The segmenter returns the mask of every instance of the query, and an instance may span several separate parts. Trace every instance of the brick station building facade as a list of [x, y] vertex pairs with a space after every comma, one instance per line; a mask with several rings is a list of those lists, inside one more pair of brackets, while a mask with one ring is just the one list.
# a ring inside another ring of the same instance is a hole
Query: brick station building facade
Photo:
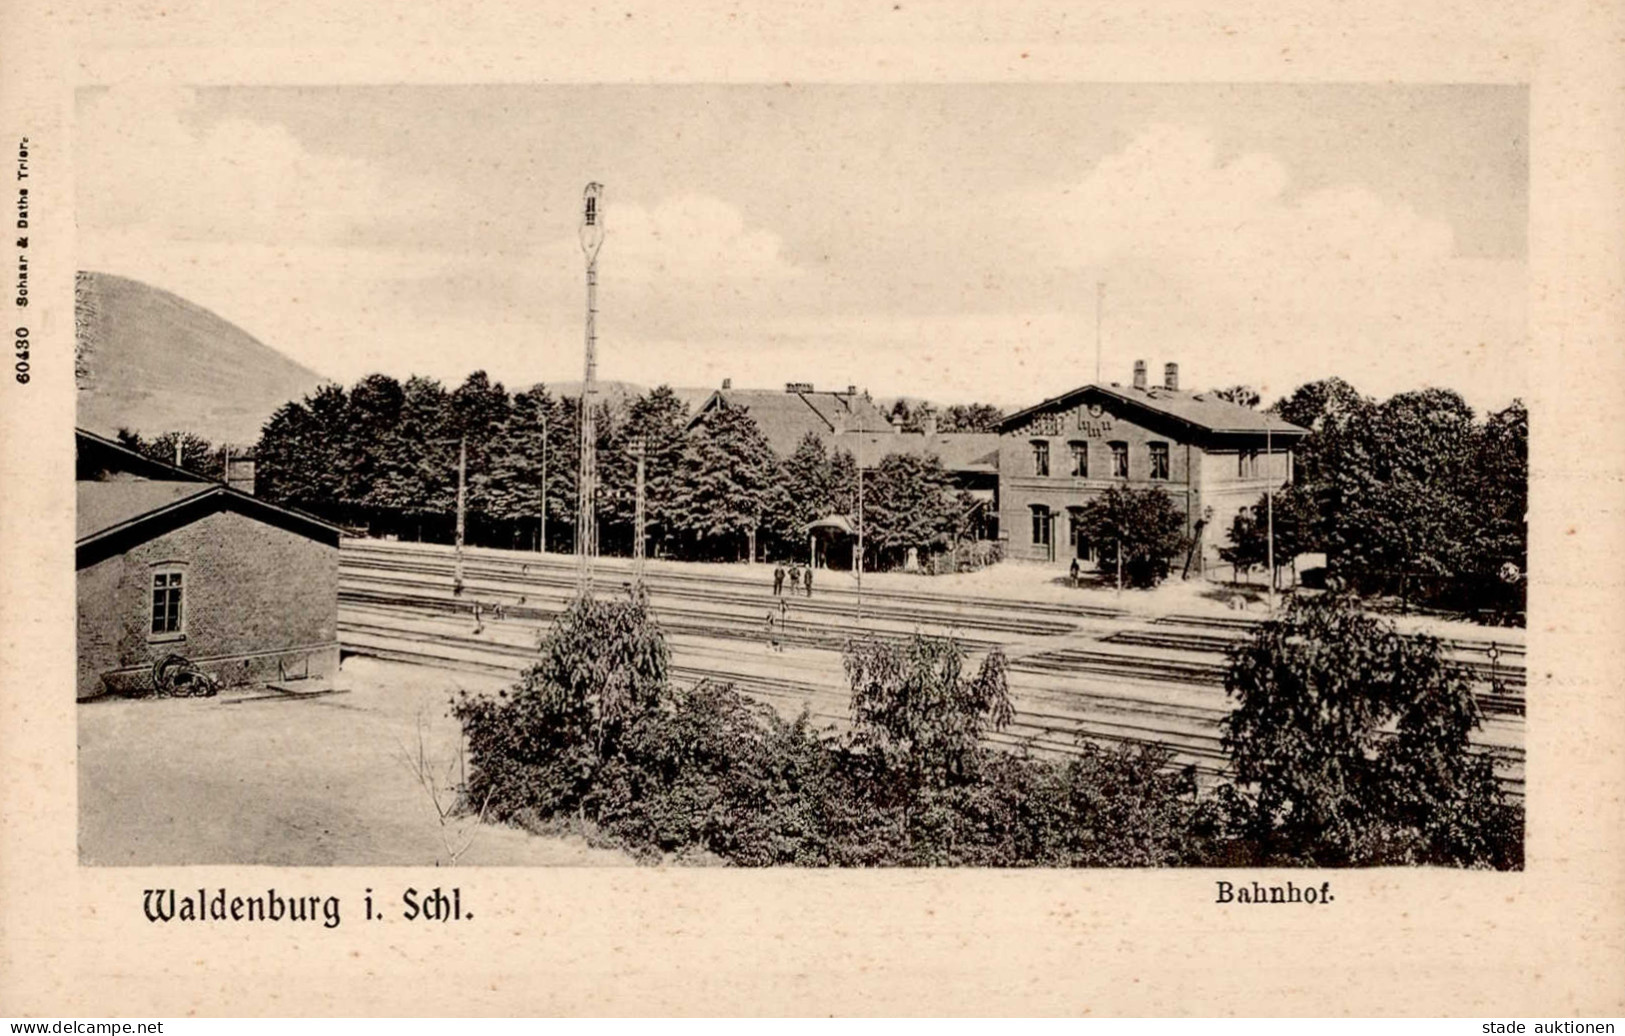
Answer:
[[339, 529], [318, 519], [261, 500], [248, 493], [146, 457], [83, 429], [77, 433], [77, 508], [76, 525], [78, 699], [149, 689], [153, 663], [171, 654], [182, 656], [230, 686], [335, 674], [338, 665], [337, 612]]
[[1194, 574], [1217, 562], [1236, 513], [1255, 505], [1271, 485], [1280, 488], [1292, 480], [1292, 448], [1308, 431], [1281, 419], [1207, 394], [1179, 390], [1177, 364], [1166, 364], [1162, 385], [1148, 386], [1144, 361], [1136, 361], [1132, 384], [1085, 385], [1009, 416], [1000, 423], [999, 486], [1000, 526], [1008, 557], [1070, 565], [1073, 558], [1092, 565], [1098, 554], [1078, 525], [1082, 507], [1112, 487], [1161, 488], [1185, 518], [1185, 534], [1193, 541], [1188, 570]]

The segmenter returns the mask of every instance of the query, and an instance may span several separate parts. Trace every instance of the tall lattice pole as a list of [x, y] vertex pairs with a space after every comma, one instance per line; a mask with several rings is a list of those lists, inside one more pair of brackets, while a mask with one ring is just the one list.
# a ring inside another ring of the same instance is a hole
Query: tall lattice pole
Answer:
[[579, 230], [580, 243], [586, 258], [586, 279], [587, 293], [584, 376], [580, 401], [580, 463], [578, 479], [578, 511], [575, 549], [578, 561], [578, 586], [581, 593], [590, 593], [593, 579], [593, 559], [598, 547], [595, 501], [597, 476], [595, 412], [596, 392], [596, 317], [597, 257], [604, 235], [601, 203], [602, 185], [592, 181], [584, 189], [582, 221]]
[[646, 444], [641, 437], [632, 442], [632, 449], [636, 462], [635, 501], [635, 514], [634, 569], [636, 584], [641, 585], [644, 579], [645, 567], [646, 510], [645, 479]]

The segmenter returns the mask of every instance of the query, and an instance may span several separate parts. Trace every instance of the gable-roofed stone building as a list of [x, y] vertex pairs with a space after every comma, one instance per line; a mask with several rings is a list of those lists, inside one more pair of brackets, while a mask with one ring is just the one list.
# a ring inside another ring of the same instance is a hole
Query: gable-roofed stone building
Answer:
[[1194, 542], [1189, 568], [1192, 574], [1216, 562], [1236, 513], [1255, 504], [1271, 485], [1282, 487], [1292, 479], [1292, 449], [1308, 431], [1272, 415], [1205, 394], [1180, 390], [1177, 365], [1167, 363], [1161, 385], [1147, 385], [1145, 362], [1137, 360], [1132, 384], [1085, 385], [1011, 415], [1001, 422], [998, 468], [1001, 535], [1009, 557], [1069, 565], [1072, 558], [1093, 563], [1097, 554], [1078, 524], [1083, 506], [1112, 487], [1161, 488], [1185, 517], [1185, 534]]
[[262, 500], [248, 492], [151, 459], [86, 430], [77, 431], [76, 526], [78, 698], [149, 689], [154, 662], [178, 654], [228, 685], [333, 675], [338, 667], [337, 610], [339, 528], [318, 519]]

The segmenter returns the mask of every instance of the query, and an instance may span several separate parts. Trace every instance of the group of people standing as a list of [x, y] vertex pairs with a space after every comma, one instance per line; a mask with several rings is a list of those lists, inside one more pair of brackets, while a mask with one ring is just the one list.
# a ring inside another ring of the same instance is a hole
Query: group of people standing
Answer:
[[811, 597], [813, 584], [813, 570], [810, 566], [805, 568], [793, 561], [787, 570], [783, 563], [776, 564], [773, 574], [773, 592], [775, 596], [783, 596], [787, 576], [790, 586], [790, 594], [794, 595], [804, 589], [806, 596]]

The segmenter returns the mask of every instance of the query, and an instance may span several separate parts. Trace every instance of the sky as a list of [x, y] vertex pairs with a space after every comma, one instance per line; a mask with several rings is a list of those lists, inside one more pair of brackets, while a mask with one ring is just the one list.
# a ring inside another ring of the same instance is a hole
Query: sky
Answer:
[[1093, 380], [1128, 381], [1134, 359], [1179, 363], [1184, 388], [1253, 384], [1269, 400], [1306, 381], [1337, 374], [1373, 397], [1426, 386], [1452, 387], [1480, 409], [1498, 408], [1526, 391], [1528, 91], [1508, 86], [995, 84], [934, 85], [526, 85], [522, 86], [87, 88], [78, 95], [75, 134], [79, 265], [140, 280], [201, 304], [314, 371], [347, 384], [373, 371], [457, 381], [476, 368], [511, 386], [581, 379], [586, 276], [577, 234], [583, 185], [603, 182], [605, 237], [598, 264], [599, 377], [647, 385], [777, 387], [792, 381], [953, 402], [1024, 406]]

